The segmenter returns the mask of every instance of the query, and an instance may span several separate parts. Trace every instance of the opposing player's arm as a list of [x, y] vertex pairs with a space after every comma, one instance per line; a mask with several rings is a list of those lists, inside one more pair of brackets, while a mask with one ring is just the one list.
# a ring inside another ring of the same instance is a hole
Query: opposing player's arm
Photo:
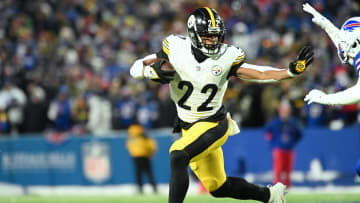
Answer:
[[290, 62], [288, 69], [279, 69], [268, 66], [261, 66], [244, 63], [236, 70], [236, 76], [241, 79], [256, 82], [263, 83], [276, 82], [298, 76], [304, 72], [308, 66], [312, 63], [313, 59], [313, 52], [311, 47], [305, 45], [300, 51], [298, 55], [294, 61]]
[[308, 104], [315, 103], [330, 105], [343, 105], [352, 104], [360, 102], [360, 94], [359, 96], [360, 88], [360, 80], [358, 79], [357, 83], [353, 86], [343, 91], [331, 94], [327, 94], [320, 90], [316, 89], [311, 90], [306, 96], [305, 95], [304, 101], [308, 103]]
[[339, 48], [338, 46], [340, 41], [339, 32], [340, 31], [336, 26], [332, 24], [332, 22], [322, 15], [312, 7], [309, 3], [305, 3], [304, 5], [303, 3], [303, 10], [308, 13], [312, 15], [312, 21], [319, 26], [328, 34], [330, 38], [333, 42], [336, 47]]

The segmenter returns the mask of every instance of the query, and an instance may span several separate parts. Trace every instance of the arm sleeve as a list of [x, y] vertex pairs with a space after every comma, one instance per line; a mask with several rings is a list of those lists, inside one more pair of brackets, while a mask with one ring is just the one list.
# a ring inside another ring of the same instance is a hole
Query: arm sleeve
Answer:
[[[173, 36], [171, 35], [167, 37], [162, 41], [162, 49], [158, 52], [155, 54], [153, 54], [149, 55], [142, 59], [136, 60], [134, 64], [132, 66], [130, 70], [130, 74], [135, 78], [137, 79], [141, 79], [144, 78], [144, 67], [142, 62], [145, 60], [153, 58], [161, 58], [166, 60], [169, 61], [170, 49], [169, 39]], [[146, 75], [145, 76], [146, 78]]]
[[352, 104], [360, 102], [360, 82], [359, 78], [357, 82], [354, 86], [347, 89], [343, 91], [338, 92], [333, 94], [329, 94], [325, 96], [326, 98], [327, 104], [334, 105], [343, 105]]
[[336, 47], [338, 48], [339, 40], [340, 42], [339, 35], [339, 29], [335, 26], [327, 19], [326, 19], [321, 27], [323, 28], [330, 38]]
[[156, 58], [156, 56], [155, 54], [151, 54], [141, 59], [136, 60], [132, 66], [130, 68], [130, 75], [135, 78], [137, 79], [141, 79], [144, 78], [144, 66], [143, 61], [149, 59]]
[[[261, 72], [270, 71], [268, 70], [277, 71], [282, 71], [283, 69], [276, 68], [268, 66], [262, 66], [256, 65], [245, 63], [241, 65], [241, 68], [246, 68], [256, 70]], [[249, 79], [242, 79], [244, 80], [252, 82], [263, 83], [267, 83], [280, 82], [274, 79], [263, 80]]]

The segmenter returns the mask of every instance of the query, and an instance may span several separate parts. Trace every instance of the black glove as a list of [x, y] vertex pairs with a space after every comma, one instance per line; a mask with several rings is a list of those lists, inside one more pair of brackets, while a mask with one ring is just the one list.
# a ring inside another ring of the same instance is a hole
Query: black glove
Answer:
[[163, 64], [167, 63], [166, 62], [165, 60], [160, 60], [150, 65], [159, 77], [158, 79], [152, 79], [153, 81], [158, 82], [162, 84], [166, 84], [170, 82], [170, 81], [174, 79], [174, 74], [175, 76], [176, 71], [172, 70], [166, 70], [162, 69]]
[[308, 66], [312, 63], [314, 54], [313, 52], [313, 48], [310, 46], [304, 46], [300, 51], [294, 61], [290, 62], [289, 67], [289, 72], [294, 76], [296, 76], [304, 72]]

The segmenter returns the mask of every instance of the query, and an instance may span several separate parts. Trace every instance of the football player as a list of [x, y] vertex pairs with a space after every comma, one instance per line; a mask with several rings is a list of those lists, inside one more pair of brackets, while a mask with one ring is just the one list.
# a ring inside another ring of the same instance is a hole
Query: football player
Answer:
[[[285, 185], [278, 183], [271, 187], [262, 187], [249, 183], [245, 179], [237, 177], [227, 177], [224, 168], [224, 160], [221, 146], [225, 143], [229, 135], [237, 134], [239, 130], [237, 125], [226, 111], [222, 103], [223, 97], [227, 87], [229, 77], [235, 76], [241, 79], [257, 82], [275, 82], [296, 77], [305, 71], [313, 59], [312, 47], [304, 47], [299, 53], [296, 59], [291, 62], [288, 69], [279, 69], [266, 66], [259, 66], [245, 63], [245, 53], [239, 48], [224, 43], [225, 28], [223, 20], [214, 9], [206, 7], [197, 9], [188, 17], [187, 24], [188, 36], [171, 35], [165, 38], [162, 43], [162, 49], [157, 53], [135, 61], [129, 72], [135, 78], [148, 78], [163, 83], [170, 83], [170, 95], [177, 108], [177, 129], [182, 132], [182, 137], [173, 143], [170, 149], [170, 166], [171, 170], [169, 196], [169, 203], [182, 203], [185, 197], [189, 183], [187, 167], [191, 168], [208, 191], [215, 197], [229, 197], [239, 199], [250, 199], [265, 202], [285, 202]], [[173, 70], [161, 68], [166, 60], [172, 65]], [[154, 58], [161, 59], [154, 63]]]
[[[359, 76], [360, 66], [360, 17], [353, 17], [345, 21], [340, 30], [330, 22], [327, 18], [323, 16], [313, 8], [310, 4], [306, 3], [307, 4], [303, 4], [303, 10], [313, 15], [312, 21], [323, 29], [324, 29], [338, 50], [338, 55], [342, 63], [347, 64], [353, 66], [358, 76]], [[331, 105], [343, 105], [357, 103], [360, 101], [360, 80], [357, 80], [357, 83], [353, 86], [343, 91], [341, 91], [331, 94], [327, 94], [320, 90], [316, 89], [312, 90], [305, 96], [304, 100], [309, 104], [313, 103], [317, 103]]]

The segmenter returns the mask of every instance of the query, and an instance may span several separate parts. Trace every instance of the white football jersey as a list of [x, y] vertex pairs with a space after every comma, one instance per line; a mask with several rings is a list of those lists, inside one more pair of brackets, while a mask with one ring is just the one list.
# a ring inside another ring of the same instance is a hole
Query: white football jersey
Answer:
[[175, 78], [170, 83], [170, 96], [176, 105], [179, 118], [184, 121], [190, 123], [212, 116], [219, 110], [222, 105], [223, 97], [228, 85], [228, 76], [229, 72], [233, 66], [237, 66], [244, 62], [245, 54], [241, 49], [225, 44], [223, 54], [216, 58], [208, 58], [204, 61], [200, 63], [196, 60], [191, 50], [191, 39], [176, 35], [171, 35], [163, 40], [163, 51], [168, 55], [169, 61], [176, 71]]

